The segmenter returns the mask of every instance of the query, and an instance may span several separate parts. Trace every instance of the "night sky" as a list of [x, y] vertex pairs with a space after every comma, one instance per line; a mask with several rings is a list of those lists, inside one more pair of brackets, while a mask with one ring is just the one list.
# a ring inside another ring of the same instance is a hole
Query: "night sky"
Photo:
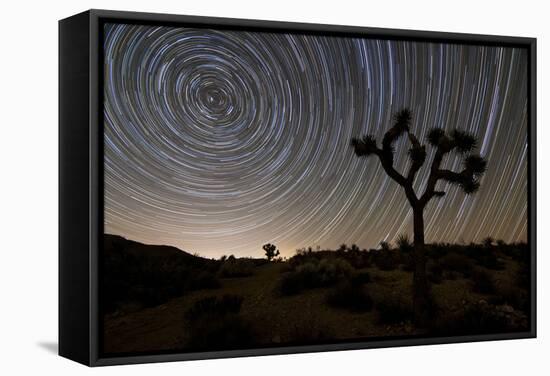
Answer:
[[[209, 257], [233, 254], [237, 256], [263, 256], [262, 244], [273, 241], [287, 257], [303, 246], [334, 248], [344, 243], [365, 248], [376, 247], [381, 240], [392, 241], [401, 233], [412, 235], [412, 211], [400, 186], [385, 174], [377, 158], [358, 159], [350, 146], [350, 139], [371, 132], [381, 141], [384, 132], [391, 126], [393, 113], [406, 106], [413, 110], [412, 131], [424, 141], [430, 127], [468, 130], [479, 138], [478, 152], [489, 161], [479, 192], [466, 196], [459, 188], [439, 182], [437, 188], [447, 190], [446, 197], [431, 200], [425, 211], [426, 241], [466, 242], [479, 241], [488, 236], [509, 242], [527, 240], [527, 146], [528, 102], [527, 51], [523, 49], [303, 35], [109, 24], [105, 25], [104, 58], [105, 232], [152, 244], [168, 244]], [[408, 170], [408, 138], [402, 137], [397, 145], [395, 168], [402, 172]], [[423, 191], [434, 150], [428, 146], [427, 162], [416, 178], [415, 189]], [[462, 171], [462, 160], [453, 154], [446, 158], [442, 167]]]

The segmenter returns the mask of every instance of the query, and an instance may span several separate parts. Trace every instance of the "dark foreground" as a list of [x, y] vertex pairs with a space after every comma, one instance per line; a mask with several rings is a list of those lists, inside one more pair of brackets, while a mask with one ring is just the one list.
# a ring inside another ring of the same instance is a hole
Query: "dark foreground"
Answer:
[[302, 344], [315, 344], [386, 337], [467, 335], [524, 331], [529, 330], [529, 252], [526, 244], [436, 245], [429, 246], [428, 272], [431, 284], [430, 326], [423, 328], [414, 327], [412, 317], [412, 264], [410, 247], [369, 251], [343, 247], [337, 251], [321, 251], [303, 250], [289, 260], [269, 262], [265, 260], [225, 258], [221, 260], [209, 260], [191, 255], [171, 247], [145, 245], [107, 234], [105, 238], [101, 307], [104, 313], [103, 328], [103, 349], [106, 354], [170, 351], [202, 351]]

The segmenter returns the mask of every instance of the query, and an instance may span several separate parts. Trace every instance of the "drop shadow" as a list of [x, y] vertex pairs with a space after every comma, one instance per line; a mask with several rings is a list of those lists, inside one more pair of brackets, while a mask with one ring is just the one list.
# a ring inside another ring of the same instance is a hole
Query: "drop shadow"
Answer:
[[45, 342], [39, 342], [38, 341], [37, 346], [43, 349], [52, 354], [57, 355], [58, 353], [58, 343], [56, 342], [49, 342], [43, 341]]

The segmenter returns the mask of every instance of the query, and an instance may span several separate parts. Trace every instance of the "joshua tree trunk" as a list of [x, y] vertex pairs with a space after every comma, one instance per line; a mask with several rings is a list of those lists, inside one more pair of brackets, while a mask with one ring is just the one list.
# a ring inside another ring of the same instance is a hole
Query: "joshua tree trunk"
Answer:
[[413, 303], [414, 315], [416, 323], [421, 326], [426, 326], [428, 319], [428, 288], [426, 272], [426, 260], [424, 242], [424, 227], [423, 208], [421, 205], [417, 205], [413, 208], [414, 246], [414, 261], [413, 292]]
[[[410, 110], [405, 108], [396, 114], [394, 124], [384, 135], [382, 141], [382, 148], [378, 147], [376, 139], [373, 135], [366, 135], [361, 138], [352, 138], [351, 143], [356, 155], [360, 157], [377, 156], [387, 175], [404, 189], [407, 198], [413, 209], [414, 223], [414, 263], [413, 290], [414, 318], [417, 325], [424, 326], [428, 324], [430, 304], [429, 295], [429, 287], [426, 274], [426, 265], [423, 211], [428, 202], [435, 197], [443, 197], [446, 191], [436, 190], [437, 181], [444, 181], [451, 184], [460, 186], [466, 194], [471, 194], [477, 191], [480, 185], [480, 179], [486, 169], [487, 163], [480, 155], [470, 154], [477, 144], [477, 140], [473, 135], [456, 129], [448, 136], [443, 129], [435, 128], [428, 133], [428, 142], [436, 149], [431, 165], [426, 187], [422, 195], [419, 198], [413, 189], [416, 175], [425, 162], [427, 156], [426, 148], [410, 130], [412, 115]], [[411, 146], [408, 153], [411, 164], [406, 175], [402, 174], [394, 168], [395, 149], [394, 144], [403, 135], [407, 135]], [[440, 168], [444, 157], [452, 151], [456, 151], [463, 156], [464, 169], [458, 172]]]

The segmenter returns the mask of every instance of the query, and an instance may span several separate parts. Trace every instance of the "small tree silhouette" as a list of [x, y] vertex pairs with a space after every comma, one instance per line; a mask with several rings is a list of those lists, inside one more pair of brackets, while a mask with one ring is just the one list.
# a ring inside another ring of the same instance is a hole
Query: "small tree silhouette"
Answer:
[[[435, 197], [444, 197], [445, 191], [435, 188], [440, 180], [451, 184], [460, 186], [466, 194], [473, 194], [480, 188], [479, 180], [485, 171], [487, 162], [480, 156], [470, 153], [476, 148], [477, 140], [473, 135], [456, 129], [447, 135], [443, 129], [434, 128], [429, 131], [427, 138], [428, 143], [436, 149], [431, 163], [429, 175], [424, 192], [418, 197], [413, 187], [416, 175], [425, 162], [427, 156], [426, 148], [410, 130], [412, 115], [410, 110], [406, 108], [396, 113], [394, 117], [394, 124], [383, 136], [381, 148], [378, 147], [376, 139], [373, 135], [366, 135], [361, 138], [352, 138], [351, 144], [357, 157], [368, 157], [373, 155], [378, 158], [387, 175], [401, 186], [413, 210], [414, 246], [414, 257], [413, 300], [415, 320], [419, 325], [427, 325], [429, 300], [426, 273], [424, 226], [423, 212], [428, 202]], [[403, 175], [395, 169], [393, 165], [395, 152], [394, 143], [403, 135], [407, 135], [411, 146], [408, 152], [410, 164], [407, 174]], [[440, 167], [445, 156], [453, 151], [463, 155], [463, 170], [457, 173]]]
[[280, 252], [279, 251], [274, 244], [269, 243], [264, 245], [263, 244], [263, 249], [268, 260], [269, 261], [270, 261], [276, 257], [279, 256]]
[[386, 241], [382, 241], [379, 243], [381, 250], [385, 251], [389, 251], [391, 247], [390, 243]]

